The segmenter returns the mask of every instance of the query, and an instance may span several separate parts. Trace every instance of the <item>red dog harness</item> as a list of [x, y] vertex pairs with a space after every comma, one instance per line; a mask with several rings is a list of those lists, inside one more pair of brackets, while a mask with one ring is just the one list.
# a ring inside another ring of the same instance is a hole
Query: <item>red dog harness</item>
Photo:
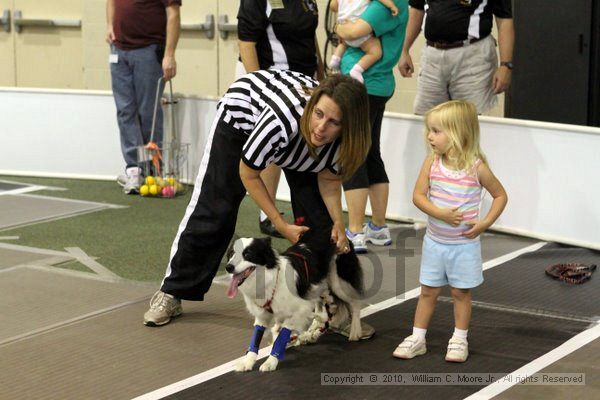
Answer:
[[[280, 269], [278, 267], [277, 271], [276, 282], [270, 299], [267, 300], [261, 307], [270, 313], [274, 313], [273, 312], [271, 305], [276, 291], [279, 273]], [[307, 259], [302, 254], [294, 252], [287, 252], [286, 256], [287, 255], [292, 255], [300, 258], [303, 260], [305, 272], [306, 273], [307, 281], [309, 278], [309, 268]]]
[[293, 255], [297, 257], [302, 259], [304, 264], [305, 271], [307, 279], [308, 281], [309, 279], [309, 271], [308, 262], [307, 260], [302, 254], [294, 252], [287, 252], [287, 254]]
[[261, 307], [267, 311], [268, 312], [272, 314], [273, 312], [271, 305], [276, 291], [278, 280], [279, 273], [280, 269], [278, 267], [277, 270], [276, 280], [272, 293], [271, 298], [266, 301]]

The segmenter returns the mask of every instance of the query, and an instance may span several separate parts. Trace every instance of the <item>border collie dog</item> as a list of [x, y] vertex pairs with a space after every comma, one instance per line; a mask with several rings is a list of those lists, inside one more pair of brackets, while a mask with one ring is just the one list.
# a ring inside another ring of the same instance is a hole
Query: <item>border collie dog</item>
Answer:
[[363, 276], [359, 260], [354, 252], [336, 255], [336, 247], [330, 238], [330, 233], [317, 230], [310, 230], [303, 235], [299, 242], [291, 246], [282, 255], [272, 248], [270, 238], [242, 238], [235, 241], [229, 251], [226, 270], [233, 275], [227, 294], [231, 298], [237, 294], [238, 290], [242, 293], [248, 310], [255, 318], [253, 335], [246, 355], [236, 367], [236, 371], [250, 371], [255, 363], [261, 339], [266, 328], [272, 328], [278, 324], [281, 328], [274, 342], [270, 356], [259, 368], [263, 372], [275, 370], [284, 353], [292, 332], [299, 334], [307, 330], [313, 319], [315, 307], [321, 303], [321, 296], [331, 291], [335, 300], [340, 302], [338, 309], [346, 309], [345, 313], [337, 312], [332, 319], [345, 318], [351, 313], [351, 320], [349, 340], [354, 341], [359, 340], [361, 333], [360, 315], [361, 301], [363, 297]]

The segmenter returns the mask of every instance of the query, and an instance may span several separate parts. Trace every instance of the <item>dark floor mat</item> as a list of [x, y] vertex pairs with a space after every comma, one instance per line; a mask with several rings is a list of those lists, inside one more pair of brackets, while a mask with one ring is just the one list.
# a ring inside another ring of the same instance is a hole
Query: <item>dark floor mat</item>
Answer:
[[[474, 308], [470, 339], [470, 359], [464, 364], [446, 363], [444, 359], [447, 343], [454, 327], [451, 304], [440, 302], [428, 333], [428, 354], [408, 361], [392, 358], [392, 351], [404, 337], [409, 334], [416, 303], [415, 299], [367, 317], [366, 321], [377, 328], [377, 333], [371, 340], [358, 343], [349, 343], [341, 335], [329, 334], [322, 337], [318, 344], [289, 349], [284, 360], [277, 371], [272, 373], [260, 373], [257, 367], [265, 360], [260, 360], [251, 373], [230, 373], [168, 397], [174, 399], [222, 398], [273, 399], [284, 397], [294, 399], [319, 398], [385, 399], [392, 398], [432, 398], [461, 399], [480, 390], [484, 386], [447, 386], [443, 385], [409, 386], [396, 385], [386, 386], [321, 386], [321, 373], [426, 373], [507, 373], [515, 370], [558, 346], [586, 328], [587, 324], [580, 322], [566, 323], [552, 319], [529, 315], [520, 315], [509, 312], [485, 310]], [[240, 343], [239, 348], [242, 353], [245, 343]]]
[[555, 280], [545, 275], [545, 268], [551, 264], [575, 262], [600, 265], [600, 252], [582, 248], [577, 248], [551, 243], [537, 251], [523, 255], [499, 267], [485, 272], [485, 283], [474, 291], [473, 300], [486, 303], [573, 318], [590, 319], [594, 320], [600, 317], [600, 304], [596, 297], [600, 290], [600, 272], [593, 273], [591, 278], [588, 282], [577, 285]]

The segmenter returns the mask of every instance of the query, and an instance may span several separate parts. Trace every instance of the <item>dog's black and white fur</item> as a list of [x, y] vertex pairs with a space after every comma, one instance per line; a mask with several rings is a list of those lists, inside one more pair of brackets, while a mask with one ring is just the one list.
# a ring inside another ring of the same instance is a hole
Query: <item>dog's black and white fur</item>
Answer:
[[[232, 298], [238, 290], [242, 293], [248, 310], [255, 318], [255, 332], [247, 354], [236, 367], [236, 371], [248, 371], [252, 369], [257, 357], [258, 345], [262, 336], [262, 330], [257, 336], [257, 329], [271, 328], [278, 324], [288, 336], [290, 331], [300, 334], [306, 330], [312, 322], [315, 308], [321, 301], [321, 297], [329, 289], [351, 314], [351, 326], [349, 340], [359, 340], [361, 334], [360, 311], [363, 294], [363, 275], [359, 260], [354, 252], [336, 255], [336, 245], [330, 241], [330, 233], [312, 230], [305, 233], [298, 243], [290, 247], [281, 255], [271, 247], [271, 238], [244, 238], [236, 240], [230, 249], [228, 264], [226, 270], [233, 275], [228, 294]], [[287, 338], [283, 337], [275, 341], [271, 355], [260, 367], [260, 371], [274, 371], [283, 355]], [[348, 312], [339, 314], [341, 318], [347, 318]]]

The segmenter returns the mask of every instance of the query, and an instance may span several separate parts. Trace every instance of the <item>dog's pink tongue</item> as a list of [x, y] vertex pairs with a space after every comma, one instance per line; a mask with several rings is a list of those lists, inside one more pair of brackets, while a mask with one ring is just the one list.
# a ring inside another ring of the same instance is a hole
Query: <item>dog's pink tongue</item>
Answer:
[[236, 295], [238, 291], [239, 276], [233, 275], [229, 286], [227, 292], [227, 296], [230, 298], [234, 298]]

